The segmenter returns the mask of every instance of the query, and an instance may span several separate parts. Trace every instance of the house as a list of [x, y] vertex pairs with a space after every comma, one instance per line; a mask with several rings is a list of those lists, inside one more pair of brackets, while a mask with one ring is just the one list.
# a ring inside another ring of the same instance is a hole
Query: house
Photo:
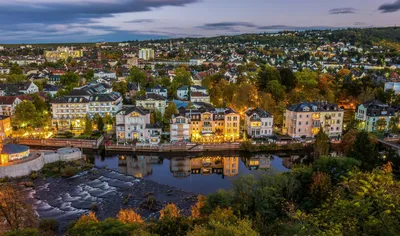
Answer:
[[199, 102], [210, 103], [210, 96], [206, 94], [199, 92], [191, 92], [191, 94], [190, 101], [193, 102]]
[[1, 96], [0, 99], [0, 115], [3, 116], [13, 116], [15, 111], [15, 107], [20, 103], [22, 102], [20, 99], [14, 96]]
[[15, 95], [19, 93], [25, 94], [29, 94], [38, 93], [39, 91], [39, 89], [37, 85], [32, 82], [28, 81], [30, 82], [24, 82], [12, 84], [0, 84], [0, 90], [1, 90], [0, 94], [11, 95]]
[[163, 116], [167, 105], [167, 99], [164, 97], [160, 95], [152, 93], [149, 93], [143, 96], [140, 96], [136, 98], [136, 106], [141, 106], [148, 110], [153, 111], [158, 110]]
[[3, 141], [6, 137], [10, 137], [11, 133], [12, 135], [12, 130], [11, 121], [9, 116], [0, 116], [0, 136]]
[[43, 92], [48, 94], [53, 97], [55, 96], [60, 88], [56, 86], [49, 84], [43, 84]]
[[60, 83], [61, 79], [61, 75], [58, 75], [53, 74], [49, 75], [49, 77], [48, 84], [55, 85], [59, 83]]
[[273, 134], [273, 115], [259, 108], [254, 108], [256, 109], [249, 109], [245, 114], [244, 123], [244, 127], [246, 131], [249, 136], [253, 137], [272, 136]]
[[150, 124], [150, 112], [142, 107], [140, 106], [127, 106], [117, 113], [116, 118], [116, 127], [117, 125], [116, 131], [117, 141], [131, 141], [136, 140], [140, 142], [146, 142], [146, 135], [148, 135], [146, 131], [146, 125]]
[[188, 100], [189, 96], [189, 86], [185, 85], [186, 86], [179, 87], [177, 90], [177, 97], [180, 99], [184, 100]]
[[168, 97], [167, 93], [167, 89], [159, 85], [157, 85], [151, 88], [146, 89], [146, 94], [151, 93], [157, 94], [162, 96], [166, 98]]
[[161, 124], [146, 124], [146, 128], [145, 137], [146, 142], [150, 143], [151, 144], [158, 144], [161, 142], [162, 126]]
[[332, 104], [324, 102], [317, 102], [313, 103], [307, 102], [291, 105], [286, 109], [284, 116], [284, 122], [283, 133], [295, 138], [305, 137], [310, 138], [315, 136], [319, 131], [322, 128], [327, 135], [332, 138], [338, 138], [342, 135], [343, 129], [343, 125], [344, 111], [339, 108], [337, 104]]
[[125, 97], [128, 99], [132, 99], [135, 95], [136, 97], [136, 94], [139, 90], [139, 88], [137, 84], [135, 83], [129, 82], [127, 85], [127, 91], [125, 95]]
[[396, 108], [395, 108], [376, 100], [372, 100], [374, 101], [369, 101], [364, 103], [357, 106], [357, 111], [354, 117], [361, 122], [360, 127], [362, 129], [369, 132], [382, 131], [386, 131], [388, 130], [391, 118], [395, 117], [397, 112]]

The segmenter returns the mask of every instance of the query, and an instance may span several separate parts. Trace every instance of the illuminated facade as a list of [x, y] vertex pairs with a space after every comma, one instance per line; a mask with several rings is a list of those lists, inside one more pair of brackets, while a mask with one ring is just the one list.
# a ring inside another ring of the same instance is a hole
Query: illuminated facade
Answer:
[[220, 109], [207, 109], [202, 108], [194, 110], [186, 110], [184, 115], [190, 119], [190, 133], [191, 141], [196, 142], [213, 142], [234, 141], [239, 139], [240, 133], [240, 116], [237, 112], [230, 108]]
[[193, 175], [198, 175], [196, 174], [205, 175], [218, 174], [224, 176], [234, 176], [238, 175], [239, 171], [239, 157], [224, 157], [218, 156], [212, 157], [206, 156], [204, 157], [189, 158], [183, 157], [175, 157], [170, 160], [170, 169], [174, 176], [175, 177], [187, 177], [192, 174]]
[[397, 115], [397, 109], [386, 104], [384, 104], [376, 100], [370, 101], [359, 105], [356, 112], [355, 117], [360, 123], [360, 128], [364, 130], [369, 132], [382, 131], [387, 131], [389, 127], [390, 121], [393, 118]]
[[57, 50], [53, 51], [46, 51], [44, 52], [45, 58], [49, 61], [53, 62], [59, 60], [65, 60], [70, 57], [73, 58], [79, 58], [83, 56], [83, 50], [80, 49], [78, 50], [72, 48], [66, 47], [58, 47]]
[[286, 110], [284, 117], [284, 122], [283, 133], [295, 138], [306, 137], [314, 137], [319, 131], [322, 128], [325, 133], [331, 138], [340, 137], [343, 131], [343, 125], [344, 111], [339, 108], [337, 104], [331, 104], [324, 102], [318, 102], [316, 103], [302, 103], [294, 105], [289, 106]]
[[190, 123], [189, 118], [179, 115], [174, 115], [171, 120], [170, 127], [170, 139], [172, 142], [175, 141], [189, 141], [190, 139]]
[[252, 137], [259, 137], [272, 136], [273, 134], [273, 116], [269, 113], [259, 108], [255, 108], [257, 109], [249, 109], [245, 114], [244, 123], [245, 129], [248, 135]]
[[1, 165], [5, 165], [9, 163], [10, 162], [20, 160], [28, 157], [30, 153], [30, 150], [28, 146], [21, 145], [15, 144], [6, 144], [4, 145], [0, 144], [0, 159]]
[[12, 133], [11, 121], [9, 116], [0, 116], [0, 138], [3, 139], [10, 136]]

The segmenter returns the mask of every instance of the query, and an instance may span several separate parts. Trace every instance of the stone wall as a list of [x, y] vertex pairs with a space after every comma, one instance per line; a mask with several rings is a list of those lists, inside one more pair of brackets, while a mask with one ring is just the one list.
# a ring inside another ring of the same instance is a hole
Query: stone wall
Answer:
[[38, 171], [42, 169], [45, 164], [52, 163], [58, 161], [71, 161], [76, 160], [81, 158], [81, 151], [74, 151], [76, 152], [57, 154], [59, 153], [46, 153], [48, 154], [43, 153], [38, 157], [32, 160], [27, 161], [22, 163], [6, 166], [0, 166], [0, 178], [9, 177], [19, 177], [29, 175], [33, 171]]

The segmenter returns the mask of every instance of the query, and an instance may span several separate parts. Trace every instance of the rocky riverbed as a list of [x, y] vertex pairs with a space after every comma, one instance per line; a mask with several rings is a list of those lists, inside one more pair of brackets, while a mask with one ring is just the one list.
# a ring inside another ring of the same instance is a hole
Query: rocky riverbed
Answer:
[[68, 226], [68, 223], [77, 219], [82, 215], [90, 211], [94, 211], [100, 220], [110, 217], [115, 217], [120, 209], [128, 208], [132, 208], [144, 218], [157, 218], [160, 210], [168, 203], [174, 203], [180, 208], [182, 213], [186, 215], [190, 215], [190, 208], [196, 201], [196, 194], [183, 191], [179, 189], [147, 180], [139, 179], [106, 169], [98, 169], [96, 168], [69, 178], [51, 178], [43, 179], [39, 178], [34, 181], [34, 188], [28, 190], [29, 200], [33, 203], [40, 218], [52, 218], [57, 219], [60, 225], [60, 233], [65, 232]]

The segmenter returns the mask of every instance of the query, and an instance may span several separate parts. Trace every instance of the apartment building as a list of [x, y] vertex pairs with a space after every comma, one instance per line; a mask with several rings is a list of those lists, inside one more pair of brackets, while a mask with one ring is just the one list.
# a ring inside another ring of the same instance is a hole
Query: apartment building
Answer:
[[149, 48], [143, 48], [139, 50], [139, 58], [145, 60], [151, 60], [155, 58], [154, 50]]
[[272, 136], [273, 134], [273, 115], [259, 108], [254, 108], [256, 109], [250, 109], [245, 113], [244, 122], [244, 128], [247, 134], [248, 135], [252, 137], [259, 137]]
[[369, 101], [364, 103], [357, 106], [357, 110], [355, 116], [356, 119], [360, 121], [360, 128], [366, 131], [370, 132], [383, 131], [387, 131], [389, 127], [390, 120], [397, 115], [397, 109], [381, 102], [376, 100], [372, 100], [374, 101]]
[[57, 126], [60, 129], [69, 129], [71, 125], [77, 130], [84, 129], [83, 119], [88, 115], [91, 119], [97, 114], [103, 117], [107, 115], [115, 116], [117, 112], [122, 109], [122, 96], [116, 92], [111, 92], [111, 90], [108, 86], [101, 84], [91, 84], [73, 90], [67, 95], [56, 99], [51, 102], [53, 118], [52, 119], [53, 128]]
[[[185, 132], [189, 131], [189, 140], [196, 142], [214, 142], [233, 141], [239, 139], [240, 133], [240, 116], [237, 112], [230, 108], [221, 108], [221, 109], [201, 107], [197, 109], [180, 109], [179, 113], [176, 117], [180, 118], [185, 125]], [[171, 136], [174, 131], [171, 125]], [[171, 124], [174, 124], [176, 122], [173, 118]], [[189, 127], [186, 125], [189, 124]]]
[[332, 104], [324, 102], [305, 102], [287, 107], [284, 117], [284, 123], [283, 132], [288, 135], [295, 138], [306, 137], [310, 138], [315, 136], [319, 131], [322, 128], [327, 135], [332, 138], [337, 138], [341, 136], [343, 131], [343, 123], [344, 111], [339, 108], [337, 104]]
[[160, 95], [166, 98], [168, 97], [167, 90], [167, 89], [159, 85], [157, 85], [151, 88], [147, 88], [146, 90], [146, 94], [147, 94], [151, 93]]

